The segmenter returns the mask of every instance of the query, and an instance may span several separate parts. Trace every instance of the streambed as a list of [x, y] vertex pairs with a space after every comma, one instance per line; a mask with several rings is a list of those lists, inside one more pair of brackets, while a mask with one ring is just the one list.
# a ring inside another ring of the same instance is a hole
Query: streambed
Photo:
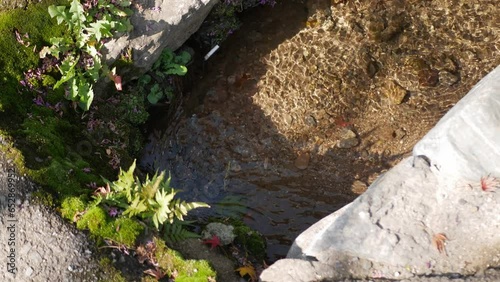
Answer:
[[[269, 260], [274, 261], [284, 256], [296, 236], [312, 224], [355, 199], [382, 172], [410, 153], [413, 146], [455, 102], [459, 100], [481, 77], [500, 62], [494, 56], [499, 41], [477, 41], [478, 37], [498, 36], [498, 29], [494, 25], [496, 14], [488, 5], [469, 7], [466, 2], [458, 5], [441, 2], [413, 4], [408, 1], [383, 1], [379, 3], [361, 3], [336, 1], [312, 1], [306, 3], [286, 1], [273, 7], [259, 7], [243, 14], [243, 26], [223, 44], [216, 54], [194, 71], [190, 83], [184, 85], [183, 104], [173, 116], [159, 112], [153, 115], [149, 137], [139, 164], [149, 170], [169, 170], [172, 176], [172, 186], [183, 191], [180, 195], [187, 200], [203, 201], [213, 205], [212, 209], [193, 211], [199, 217], [239, 215], [249, 225], [263, 234], [267, 239]], [[451, 11], [449, 21], [443, 22], [440, 16], [445, 9]], [[465, 20], [472, 24], [458, 27], [452, 23]], [[459, 43], [448, 35], [451, 31], [462, 39]], [[475, 22], [485, 25], [485, 29], [474, 29]], [[473, 29], [477, 37], [466, 39]], [[437, 32], [431, 32], [430, 26], [438, 27]], [[481, 52], [481, 61], [474, 54]]]

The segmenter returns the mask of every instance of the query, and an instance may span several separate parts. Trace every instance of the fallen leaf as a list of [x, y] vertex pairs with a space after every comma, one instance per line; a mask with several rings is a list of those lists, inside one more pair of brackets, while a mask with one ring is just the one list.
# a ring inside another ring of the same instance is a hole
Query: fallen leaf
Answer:
[[143, 272], [146, 274], [148, 274], [154, 277], [158, 280], [163, 279], [161, 278], [165, 277], [165, 273], [159, 268], [154, 268], [156, 269], [149, 269]]
[[438, 253], [443, 253], [446, 255], [447, 255], [445, 247], [445, 241], [448, 240], [447, 236], [443, 233], [438, 233], [433, 236], [433, 244], [437, 249], [440, 252]]
[[122, 91], [122, 81], [121, 76], [119, 76], [115, 75], [113, 78], [114, 84], [115, 82], [115, 87], [117, 90], [118, 91]]
[[207, 239], [203, 241], [203, 244], [209, 244], [211, 245], [211, 249], [215, 249], [214, 248], [221, 245], [220, 243], [220, 239], [215, 235], [212, 235], [214, 236], [210, 239]]
[[238, 271], [241, 277], [243, 277], [246, 275], [250, 276], [252, 282], [255, 281], [257, 281], [257, 276], [254, 267], [251, 265], [247, 265], [240, 267], [234, 271]]

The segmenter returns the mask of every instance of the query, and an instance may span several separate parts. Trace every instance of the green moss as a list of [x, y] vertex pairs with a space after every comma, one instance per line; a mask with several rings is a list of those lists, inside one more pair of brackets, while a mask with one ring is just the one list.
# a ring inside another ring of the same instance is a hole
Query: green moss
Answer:
[[[106, 211], [101, 206], [91, 206], [77, 222], [77, 227], [80, 229], [88, 229], [92, 234], [98, 238], [103, 238], [110, 239], [117, 243], [126, 245], [129, 247], [133, 247], [137, 238], [145, 228], [138, 222], [129, 218], [122, 218], [114, 219], [108, 216]], [[78, 207], [82, 207], [76, 202], [72, 210], [77, 210]], [[69, 201], [78, 201], [74, 198], [67, 201]], [[71, 214], [69, 208], [67, 213]], [[67, 204], [71, 206], [71, 203]]]
[[[64, 0], [47, 0], [42, 3], [30, 5], [25, 9], [17, 9], [0, 13], [0, 32], [3, 36], [0, 37], [0, 74], [0, 86], [2, 89], [2, 95], [0, 95], [0, 112], [26, 113], [27, 103], [31, 102], [29, 95], [22, 97], [19, 94], [19, 82], [23, 76], [23, 72], [38, 65], [39, 59], [38, 52], [43, 45], [48, 45], [49, 38], [62, 35], [66, 30], [65, 26], [60, 26], [56, 24], [55, 20], [51, 19], [47, 11], [48, 7], [53, 4], [67, 4], [68, 2]], [[14, 32], [15, 29], [22, 35], [28, 34], [29, 38], [22, 38], [25, 42], [29, 42], [30, 46], [24, 46], [17, 42]]]
[[105, 282], [124, 282], [128, 281], [121, 275], [121, 272], [116, 269], [113, 265], [111, 261], [108, 257], [103, 257], [105, 258], [100, 259], [99, 263], [102, 269], [106, 274], [106, 278], [105, 276], [102, 281]]
[[34, 202], [50, 207], [54, 207], [56, 202], [52, 194], [42, 190], [38, 190], [40, 191], [37, 191], [32, 194], [33, 198], [32, 198]]
[[236, 236], [234, 242], [243, 248], [247, 254], [247, 255], [255, 258], [259, 261], [265, 259], [266, 255], [266, 242], [262, 234], [252, 229], [239, 219], [233, 218], [221, 219], [213, 218], [209, 221], [216, 222], [220, 222], [226, 224], [232, 225], [234, 228], [233, 232]]
[[206, 282], [209, 277], [216, 278], [216, 272], [214, 271], [206, 260], [184, 260], [178, 252], [166, 247], [165, 243], [162, 239], [155, 238], [154, 241], [156, 245], [156, 249], [155, 256], [160, 267], [166, 271], [168, 276], [175, 270], [177, 271], [178, 275], [174, 281], [200, 281]]
[[98, 235], [102, 237], [111, 239], [116, 242], [127, 245], [129, 247], [133, 247], [137, 238], [142, 232], [144, 228], [140, 223], [132, 219], [128, 218], [118, 218], [107, 223], [106, 227], [101, 230]]
[[71, 221], [73, 221], [74, 217], [77, 212], [81, 212], [85, 210], [85, 204], [80, 197], [67, 197], [62, 201], [61, 208], [61, 213], [63, 217]]
[[102, 208], [98, 206], [94, 206], [87, 210], [80, 220], [77, 223], [77, 228], [82, 229], [88, 229], [93, 234], [99, 234], [102, 228], [106, 227], [107, 221], [107, 217], [106, 213]]
[[34, 118], [27, 118], [23, 124], [24, 132], [27, 142], [38, 145], [37, 150], [39, 153], [45, 156], [64, 156], [66, 151], [65, 148], [65, 143], [63, 138], [61, 138], [61, 133], [71, 131], [71, 125], [67, 120], [63, 120], [53, 116], [48, 116], [41, 120]]

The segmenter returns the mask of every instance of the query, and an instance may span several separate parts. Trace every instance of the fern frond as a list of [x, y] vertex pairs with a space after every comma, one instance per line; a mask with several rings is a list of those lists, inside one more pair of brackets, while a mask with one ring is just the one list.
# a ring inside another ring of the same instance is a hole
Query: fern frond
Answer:
[[191, 222], [175, 220], [171, 223], [167, 224], [164, 225], [163, 230], [163, 237], [167, 243], [173, 243], [181, 241], [186, 239], [193, 238], [200, 238], [200, 235], [197, 234], [193, 232], [191, 232], [185, 229], [185, 226], [189, 225]]

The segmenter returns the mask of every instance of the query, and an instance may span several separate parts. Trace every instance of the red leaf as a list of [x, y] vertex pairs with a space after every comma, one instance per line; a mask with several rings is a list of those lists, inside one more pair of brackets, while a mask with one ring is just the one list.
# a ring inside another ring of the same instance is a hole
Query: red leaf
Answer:
[[221, 246], [220, 241], [220, 239], [215, 235], [213, 235], [212, 239], [207, 239], [203, 241], [203, 244], [209, 244], [211, 245], [211, 249], [213, 249], [218, 246]]
[[123, 90], [122, 89], [122, 83], [121, 76], [114, 75], [113, 78], [115, 85], [116, 89], [119, 91]]

